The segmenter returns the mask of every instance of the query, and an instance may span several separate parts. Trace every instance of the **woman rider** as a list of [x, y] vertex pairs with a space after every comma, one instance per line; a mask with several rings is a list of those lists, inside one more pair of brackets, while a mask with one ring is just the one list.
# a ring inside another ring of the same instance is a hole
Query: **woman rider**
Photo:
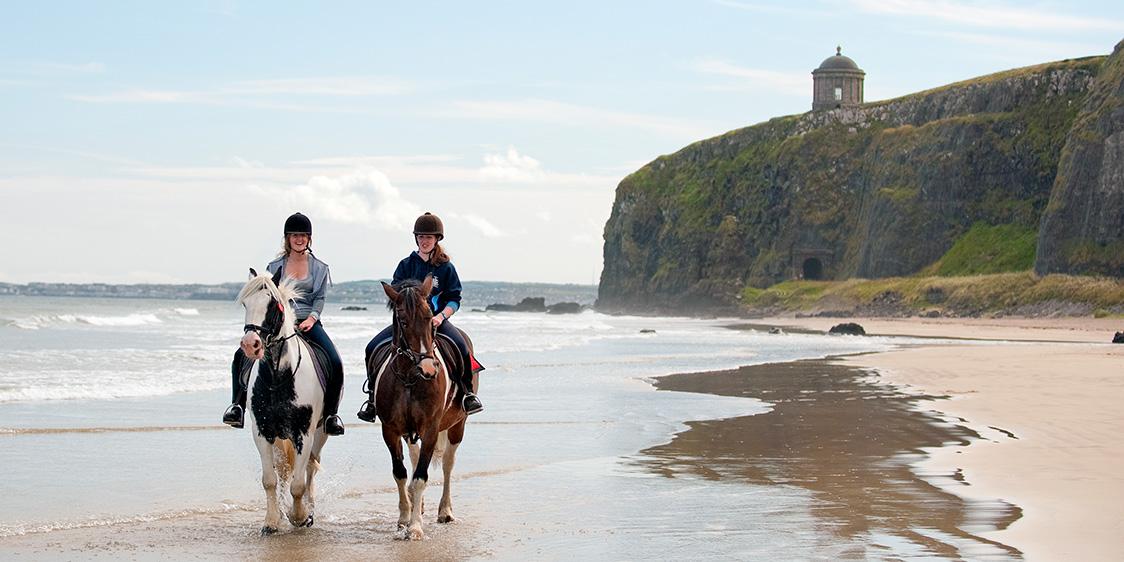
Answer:
[[[324, 400], [324, 426], [328, 435], [344, 435], [344, 426], [337, 414], [339, 402], [342, 396], [343, 370], [341, 359], [333, 343], [324, 330], [320, 321], [327, 289], [330, 282], [328, 265], [316, 258], [311, 251], [312, 226], [309, 218], [299, 212], [290, 216], [285, 222], [283, 249], [276, 259], [269, 263], [267, 268], [272, 275], [281, 272], [282, 277], [292, 277], [300, 296], [293, 304], [299, 330], [305, 339], [326, 351], [331, 363]], [[243, 427], [245, 403], [247, 393], [245, 376], [251, 363], [240, 349], [235, 353], [232, 369], [233, 402], [223, 416], [223, 422], [237, 428]]]
[[[435, 215], [427, 212], [416, 219], [413, 232], [417, 249], [399, 263], [393, 275], [393, 284], [409, 279], [423, 281], [428, 274], [434, 278], [434, 287], [429, 300], [434, 315], [432, 322], [437, 332], [450, 338], [456, 345], [462, 357], [463, 371], [458, 378], [463, 393], [462, 406], [468, 415], [482, 411], [483, 405], [472, 392], [472, 368], [467, 344], [459, 330], [455, 328], [449, 320], [459, 309], [462, 289], [458, 274], [449, 257], [439, 243], [443, 238], [443, 222]], [[377, 418], [374, 402], [374, 381], [369, 381], [368, 397], [357, 414], [361, 420], [374, 423]], [[378, 346], [391, 340], [393, 336], [393, 326], [388, 326], [372, 339], [366, 347], [367, 361]]]

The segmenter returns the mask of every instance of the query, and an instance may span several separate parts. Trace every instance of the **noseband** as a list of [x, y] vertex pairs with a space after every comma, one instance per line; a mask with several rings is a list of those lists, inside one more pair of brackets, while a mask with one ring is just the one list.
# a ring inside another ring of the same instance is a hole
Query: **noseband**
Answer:
[[[287, 341], [297, 335], [296, 331], [288, 336], [280, 337], [280, 333], [284, 320], [284, 305], [272, 297], [261, 325], [249, 323], [244, 325], [244, 334], [253, 331], [262, 339], [266, 355], [272, 358], [271, 365], [273, 372], [278, 373], [281, 356], [281, 349]], [[294, 373], [299, 367], [302, 356], [298, 355], [297, 365], [293, 369]]]
[[[392, 368], [396, 378], [406, 387], [411, 387], [420, 381], [433, 381], [436, 377], [436, 372], [432, 375], [426, 375], [420, 364], [426, 359], [431, 359], [436, 365], [436, 357], [431, 349], [426, 349], [424, 353], [416, 352], [409, 348], [408, 344], [405, 340], [406, 328], [405, 321], [396, 308], [394, 312], [395, 328], [395, 356], [405, 356], [412, 366], [405, 372]], [[430, 334], [435, 337], [437, 328], [433, 327]]]

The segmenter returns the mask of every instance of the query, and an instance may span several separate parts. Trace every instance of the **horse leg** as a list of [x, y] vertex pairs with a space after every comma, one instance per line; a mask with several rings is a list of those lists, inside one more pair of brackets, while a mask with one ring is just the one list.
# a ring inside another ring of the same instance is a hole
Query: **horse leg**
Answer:
[[411, 540], [420, 540], [424, 538], [422, 523], [422, 502], [428, 479], [428, 469], [436, 444], [438, 429], [434, 427], [422, 435], [420, 455], [409, 488], [412, 506], [408, 535]]
[[[411, 461], [411, 465], [410, 467], [411, 471], [416, 471], [420, 454], [420, 445], [418, 442], [408, 443], [408, 449]], [[424, 497], [421, 506], [421, 512], [425, 514]]]
[[455, 461], [456, 451], [463, 437], [464, 425], [464, 419], [455, 426], [446, 432], [442, 432], [439, 438], [446, 441], [442, 458], [442, 467], [444, 476], [442, 497], [439, 506], [437, 523], [448, 523], [454, 521], [451, 502], [451, 476]]
[[392, 467], [393, 475], [397, 485], [399, 496], [399, 508], [398, 529], [402, 534], [395, 538], [406, 539], [405, 530], [410, 521], [411, 505], [406, 486], [408, 473], [404, 464], [401, 439], [389, 425], [384, 423], [382, 427], [384, 441], [392, 457]]
[[305, 526], [310, 527], [313, 525], [313, 518], [315, 510], [315, 505], [314, 478], [320, 468], [320, 455], [323, 447], [327, 440], [327, 435], [322, 428], [315, 432], [314, 444], [310, 453], [309, 461], [307, 465], [307, 485], [305, 494], [307, 502], [309, 506], [309, 515]]
[[[313, 518], [309, 509], [310, 497], [306, 503], [306, 497], [309, 487], [309, 478], [311, 447], [304, 446], [297, 456], [291, 472], [290, 492], [293, 502], [289, 518], [290, 523], [295, 527], [307, 527], [312, 525]], [[304, 435], [307, 444], [309, 435]]]
[[[273, 445], [260, 436], [255, 434], [254, 440], [259, 452], [262, 466], [262, 484], [267, 499], [266, 516], [265, 521], [261, 529], [262, 536], [277, 533], [282, 515], [277, 496], [277, 489], [278, 479], [273, 457]], [[256, 427], [250, 427], [256, 431]]]

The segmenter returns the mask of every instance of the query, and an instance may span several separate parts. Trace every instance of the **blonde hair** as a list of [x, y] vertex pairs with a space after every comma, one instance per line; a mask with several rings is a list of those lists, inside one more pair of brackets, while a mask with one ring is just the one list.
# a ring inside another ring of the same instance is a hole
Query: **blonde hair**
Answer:
[[[290, 233], [283, 234], [283, 239], [280, 252], [274, 257], [278, 258], [283, 257], [287, 257], [292, 251], [289, 241]], [[308, 234], [309, 240], [307, 246], [307, 250], [310, 255], [312, 254], [311, 248], [312, 244], [312, 235]]]

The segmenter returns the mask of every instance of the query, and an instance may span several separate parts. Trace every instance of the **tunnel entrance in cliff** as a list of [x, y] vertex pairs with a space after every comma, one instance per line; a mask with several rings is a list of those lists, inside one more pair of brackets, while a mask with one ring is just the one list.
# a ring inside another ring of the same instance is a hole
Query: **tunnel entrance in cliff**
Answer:
[[804, 261], [802, 268], [802, 278], [806, 280], [819, 280], [823, 279], [823, 263], [817, 258], [809, 258]]

